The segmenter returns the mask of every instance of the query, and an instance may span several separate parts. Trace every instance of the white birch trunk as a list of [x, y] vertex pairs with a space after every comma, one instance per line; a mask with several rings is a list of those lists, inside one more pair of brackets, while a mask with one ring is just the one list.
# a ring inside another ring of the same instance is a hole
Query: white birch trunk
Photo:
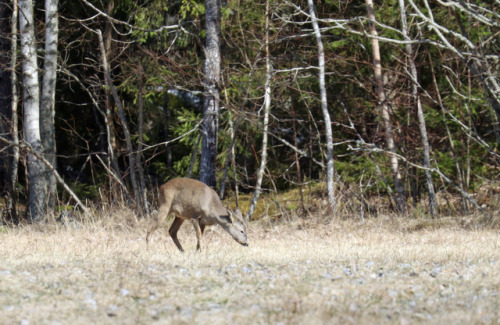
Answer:
[[219, 106], [220, 96], [219, 92], [221, 59], [220, 52], [220, 0], [205, 0], [206, 30], [205, 58], [204, 67], [204, 101], [203, 105], [202, 142], [200, 165], [200, 181], [201, 181], [214, 189], [216, 186], [215, 168], [216, 162]]
[[[21, 44], [22, 62], [23, 93], [24, 113], [24, 132], [25, 140], [34, 151], [41, 153], [43, 148], [41, 143], [40, 124], [40, 101], [38, 71], [34, 24], [32, 0], [19, 0], [19, 7], [20, 11], [19, 20], [19, 27]], [[38, 158], [33, 154], [28, 152], [27, 157], [29, 192], [29, 210], [28, 219], [32, 222], [42, 221], [46, 212], [46, 182], [44, 178], [44, 168]]]
[[314, 8], [313, 0], [308, 0], [309, 11], [313, 28], [317, 43], [318, 49], [319, 82], [320, 91], [321, 107], [322, 112], [325, 125], [327, 154], [327, 192], [329, 208], [335, 215], [336, 203], [334, 183], [334, 172], [333, 139], [330, 115], [328, 111], [325, 77], [325, 63], [323, 43], [317, 19]]
[[267, 154], [268, 132], [269, 117], [271, 104], [271, 83], [272, 69], [270, 60], [269, 45], [269, 0], [266, 3], [266, 11], [265, 34], [266, 69], [266, 78], [264, 90], [264, 103], [263, 132], [261, 160], [259, 168], [257, 172], [257, 177], [255, 189], [251, 204], [246, 218], [250, 219], [256, 208], [259, 197], [262, 191], [262, 182], [265, 169], [267, 165]]
[[[386, 101], [386, 97], [384, 89], [382, 72], [380, 51], [378, 39], [377, 40], [378, 34], [375, 25], [376, 20], [375, 17], [372, 0], [366, 0], [367, 12], [369, 23], [371, 37], [374, 72], [374, 75], [377, 97], [382, 110], [382, 117], [384, 124], [387, 149], [392, 153], [397, 153], [395, 144], [393, 127], [389, 111], [389, 106]], [[399, 168], [399, 162], [397, 156], [391, 154], [389, 157], [390, 165], [393, 177], [396, 195], [396, 207], [399, 213], [404, 213], [405, 209], [405, 192], [403, 183]]]
[[[41, 139], [45, 152], [45, 158], [55, 169], [56, 165], [56, 152], [55, 129], [55, 96], [57, 73], [57, 58], [58, 54], [57, 50], [58, 40], [58, 0], [45, 0], [45, 49], [43, 69], [43, 75], [41, 99], [40, 114]], [[57, 186], [54, 174], [44, 165], [46, 176], [47, 185], [48, 205], [50, 209], [54, 208], [57, 200]]]
[[[418, 75], [413, 55], [413, 48], [411, 43], [407, 43], [406, 48], [412, 81], [412, 97], [417, 109], [417, 115], [419, 127], [421, 135], [423, 150], [423, 163], [425, 170], [426, 180], [429, 198], [429, 209], [432, 217], [437, 217], [437, 206], [434, 187], [432, 179], [432, 175], [430, 169], [430, 149], [426, 127], [426, 124], [418, 88]], [[404, 0], [399, 0], [401, 21], [402, 23], [402, 30], [404, 38], [409, 41], [410, 39], [408, 35], [405, 2]]]

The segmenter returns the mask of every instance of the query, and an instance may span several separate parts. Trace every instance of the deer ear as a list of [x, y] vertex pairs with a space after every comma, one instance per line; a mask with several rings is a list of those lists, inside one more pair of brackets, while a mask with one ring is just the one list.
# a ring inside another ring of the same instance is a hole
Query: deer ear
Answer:
[[219, 216], [219, 218], [230, 224], [234, 223], [232, 221], [232, 215], [231, 211], [228, 210], [228, 215], [223, 215]]
[[233, 213], [233, 211], [226, 207], [227, 215], [227, 217], [231, 223], [234, 221], [235, 217]]
[[248, 215], [246, 215], [244, 216], [240, 210], [238, 209], [240, 208], [236, 208], [234, 212], [235, 212], [235, 213], [241, 221], [243, 221], [246, 225], [248, 222]]

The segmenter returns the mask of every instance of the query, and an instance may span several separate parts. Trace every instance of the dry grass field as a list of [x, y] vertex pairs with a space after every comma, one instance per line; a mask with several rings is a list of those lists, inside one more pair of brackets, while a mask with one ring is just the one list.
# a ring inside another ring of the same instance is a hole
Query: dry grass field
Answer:
[[204, 251], [196, 252], [194, 231], [189, 224], [180, 229], [179, 237], [186, 250], [182, 255], [164, 231], [156, 231], [148, 248], [144, 239], [147, 225], [140, 223], [133, 227], [115, 222], [94, 221], [81, 225], [66, 226], [56, 223], [41, 227], [0, 228], [0, 324], [303, 324], [500, 324], [500, 237], [498, 229], [480, 229], [451, 222], [437, 226], [418, 226], [414, 222], [380, 218], [362, 221], [305, 222], [300, 220], [274, 224], [264, 221], [251, 223], [249, 233], [250, 247], [241, 247], [219, 228], [212, 228], [204, 238]]

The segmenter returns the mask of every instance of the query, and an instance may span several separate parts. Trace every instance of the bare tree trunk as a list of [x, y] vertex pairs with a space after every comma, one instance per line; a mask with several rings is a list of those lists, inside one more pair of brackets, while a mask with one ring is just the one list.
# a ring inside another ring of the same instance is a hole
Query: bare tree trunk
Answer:
[[194, 144], [193, 150], [191, 156], [190, 165], [188, 171], [188, 176], [186, 177], [191, 178], [192, 176], [192, 174], [194, 167], [198, 150], [202, 136], [201, 133], [197, 138], [195, 145]]
[[141, 65], [139, 75], [139, 82], [138, 105], [139, 110], [138, 133], [138, 141], [136, 159], [136, 163], [139, 176], [139, 196], [140, 200], [138, 203], [139, 208], [145, 215], [149, 215], [148, 205], [147, 204], [146, 189], [144, 171], [142, 164], [142, 158], [143, 136], [144, 112], [143, 87], [143, 74], [142, 67]]
[[[390, 117], [389, 106], [387, 102], [383, 84], [383, 80], [381, 62], [379, 43], [377, 38], [378, 36], [375, 26], [376, 21], [373, 6], [373, 0], [366, 0], [367, 12], [369, 23], [370, 33], [373, 37], [371, 38], [373, 59], [375, 84], [378, 100], [382, 110], [382, 115], [385, 131], [386, 142], [388, 150], [393, 153], [397, 153], [394, 138], [394, 134], [392, 122]], [[399, 169], [399, 161], [395, 155], [389, 155], [390, 165], [392, 171], [396, 195], [396, 206], [398, 213], [402, 214], [405, 212], [406, 204], [404, 184]]]
[[249, 219], [255, 211], [258, 199], [263, 189], [261, 189], [264, 172], [267, 165], [267, 154], [268, 132], [269, 117], [271, 105], [271, 83], [272, 71], [270, 54], [269, 49], [269, 0], [266, 0], [266, 11], [265, 34], [266, 69], [266, 78], [264, 90], [264, 105], [263, 130], [262, 149], [260, 166], [257, 172], [257, 179], [254, 193], [249, 210], [246, 217]]
[[[295, 150], [294, 154], [297, 176], [297, 182], [299, 190], [300, 201], [301, 205], [301, 213], [304, 214], [307, 212], [304, 202], [303, 188], [302, 179], [302, 174], [299, 156], [297, 152]], [[297, 135], [296, 120], [296, 114], [295, 110], [292, 99], [291, 101], [291, 105], [290, 105], [292, 117], [292, 126], [293, 130], [294, 146], [298, 147]]]
[[[0, 41], [0, 133], [18, 145], [18, 141], [17, 90], [16, 85], [17, 77], [15, 72], [17, 47], [17, 1], [14, 0], [10, 9], [7, 1], [0, 2], [0, 33], [3, 35], [10, 35], [10, 38], [2, 36]], [[15, 186], [17, 178], [17, 167], [19, 159], [19, 148], [15, 145], [0, 151], [0, 195], [6, 198], [6, 204], [7, 220], [17, 225], [18, 222], [16, 207], [16, 195]]]
[[[107, 144], [108, 148], [108, 163], [111, 168], [109, 169], [114, 171], [114, 175], [116, 176], [116, 180], [121, 184], [122, 188], [126, 189], [126, 185], [124, 180], [115, 155], [117, 145], [116, 144], [115, 128], [113, 121], [113, 113], [111, 105], [109, 98], [109, 90], [105, 89], [105, 98], [106, 111], [104, 116], [106, 127]], [[131, 201], [129, 194], [126, 190], [125, 194], [129, 202]], [[111, 189], [114, 187], [110, 185]]]
[[205, 0], [206, 34], [205, 56], [204, 69], [204, 84], [205, 90], [203, 108], [203, 118], [202, 131], [203, 137], [202, 142], [200, 168], [200, 180], [212, 188], [216, 188], [216, 166], [217, 144], [218, 122], [220, 94], [219, 93], [221, 59], [220, 52], [220, 8], [220, 0]]
[[234, 146], [234, 139], [236, 135], [239, 125], [241, 121], [239, 118], [234, 125], [231, 125], [232, 131], [232, 137], [233, 137], [231, 149], [231, 164], [233, 169], [234, 181], [235, 199], [236, 207], [240, 208], [239, 207], [239, 182], [237, 169], [236, 162], [236, 158]]
[[[441, 107], [441, 111], [443, 120], [451, 150], [451, 154], [454, 161], [457, 174], [458, 186], [462, 192], [465, 192], [464, 180], [463, 175], [457, 156], [453, 139], [446, 120], [445, 111], [435, 73], [433, 66], [432, 58], [430, 54], [428, 54], [429, 59], [434, 87], [436, 91], [438, 102]], [[462, 207], [463, 213], [467, 213], [467, 199], [462, 195]]]
[[[39, 153], [43, 152], [40, 130], [40, 100], [37, 57], [34, 26], [33, 9], [33, 4], [31, 0], [19, 0], [19, 8], [21, 13], [19, 17], [19, 25], [21, 44], [22, 60], [23, 82], [24, 118], [24, 131], [25, 139], [33, 151]], [[44, 177], [44, 168], [40, 160], [32, 153], [28, 151], [27, 159], [29, 190], [29, 209], [28, 220], [31, 222], [39, 222], [45, 217], [46, 209], [46, 195], [47, 185]]]
[[[121, 183], [121, 188], [126, 189], [126, 184], [119, 166], [116, 155], [117, 149], [117, 142], [114, 121], [114, 110], [111, 103], [111, 96], [110, 91], [107, 87], [104, 89], [106, 108], [105, 119], [107, 131], [108, 155], [108, 161], [109, 165], [114, 172], [114, 178]], [[113, 27], [108, 18], [105, 23], [103, 39], [105, 51], [106, 55], [111, 55], [112, 51], [111, 47], [112, 41], [112, 35]], [[115, 8], [115, 0], [109, 0], [106, 7], [106, 15], [112, 15]], [[129, 192], [125, 191], [124, 193], [129, 203], [132, 202]], [[111, 185], [111, 189], [116, 188]], [[119, 195], [116, 190], [115, 195]]]
[[[0, 136], [10, 137], [10, 127], [12, 116], [10, 106], [12, 99], [12, 86], [11, 75], [8, 69], [10, 66], [9, 58], [11, 54], [10, 48], [11, 44], [8, 38], [3, 35], [10, 35], [10, 29], [9, 18], [11, 15], [7, 1], [1, 1], [0, 4]], [[8, 180], [10, 179], [8, 176], [11, 153], [11, 149], [3, 148], [0, 151], [0, 193], [1, 197], [6, 196], [10, 194], [9, 184]]]
[[[421, 103], [420, 95], [418, 89], [418, 75], [417, 70], [413, 56], [413, 48], [411, 43], [407, 43], [406, 48], [412, 81], [412, 97], [417, 109], [418, 122], [422, 140], [423, 152], [423, 164], [426, 169], [425, 170], [426, 180], [429, 198], [429, 209], [432, 217], [437, 217], [437, 206], [434, 187], [432, 179], [432, 175], [430, 169], [430, 149], [425, 119]], [[410, 39], [408, 35], [405, 2], [404, 0], [399, 0], [401, 21], [402, 23], [402, 30], [404, 38], [409, 41]]]
[[[235, 152], [234, 147], [236, 136], [237, 130], [240, 122], [240, 118], [234, 123], [232, 119], [232, 114], [230, 114], [229, 121], [229, 125], [231, 138], [231, 142], [227, 153], [224, 165], [223, 174], [220, 186], [219, 192], [219, 196], [222, 200], [224, 198], [225, 186], [226, 181], [230, 163], [234, 164], [235, 156]], [[235, 183], [237, 183], [236, 179], [237, 175], [235, 173]]]
[[235, 197], [236, 207], [239, 207], [239, 183], [237, 169], [235, 158], [235, 156], [234, 147], [232, 150], [232, 157], [231, 162], [233, 170], [235, 185], [234, 183], [235, 189]]
[[[169, 101], [168, 92], [164, 92], [163, 105], [163, 112], [162, 116], [163, 120], [163, 124], [164, 140], [162, 141], [168, 142], [170, 136], [169, 132], [170, 120], [170, 114], [168, 109], [168, 105]], [[172, 165], [172, 154], [171, 147], [168, 143], [166, 146], [167, 161], [166, 162], [167, 167], [171, 167]]]
[[10, 170], [10, 184], [9, 186], [12, 192], [8, 203], [13, 221], [17, 224], [19, 220], [16, 205], [17, 198], [16, 187], [18, 172], [18, 168], [20, 153], [19, 147], [18, 112], [18, 99], [16, 66], [17, 66], [17, 44], [18, 4], [18, 0], [13, 0], [12, 3], [13, 8], [11, 22], [11, 59], [10, 63], [11, 71], [12, 100], [11, 105], [11, 122], [12, 120], [11, 129], [12, 140], [14, 144], [12, 153], [13, 155]]
[[[128, 128], [128, 124], [122, 104], [112, 80], [108, 65], [102, 36], [102, 32], [98, 29], [97, 34], [98, 34], [103, 67], [107, 83], [110, 89], [117, 107], [117, 113], [123, 128], [126, 143], [127, 147], [127, 154], [129, 163], [130, 175], [130, 179], [136, 203], [138, 208], [140, 206], [140, 202], [139, 191], [136, 178], [135, 171], [135, 158], [130, 133]], [[142, 216], [141, 211], [142, 210], [138, 209], [139, 216]]]
[[[45, 49], [43, 69], [43, 76], [40, 109], [40, 129], [42, 142], [45, 154], [45, 159], [51, 163], [54, 168], [56, 167], [56, 152], [55, 129], [55, 96], [57, 73], [57, 58], [58, 54], [57, 50], [58, 40], [58, 0], [45, 0]], [[49, 209], [54, 209], [57, 199], [57, 184], [54, 174], [44, 165], [47, 187], [47, 203]]]
[[333, 139], [330, 115], [328, 111], [325, 77], [325, 62], [322, 38], [314, 8], [313, 0], [308, 0], [308, 5], [314, 32], [316, 38], [318, 49], [319, 80], [321, 107], [325, 124], [327, 155], [327, 192], [329, 207], [335, 216], [336, 204], [334, 181], [334, 174], [335, 172], [333, 152]]

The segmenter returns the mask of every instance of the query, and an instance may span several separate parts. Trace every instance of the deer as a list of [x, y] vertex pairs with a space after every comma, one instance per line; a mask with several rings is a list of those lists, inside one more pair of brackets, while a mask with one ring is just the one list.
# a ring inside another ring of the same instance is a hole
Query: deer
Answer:
[[210, 187], [200, 181], [188, 178], [173, 178], [160, 187], [158, 202], [159, 206], [158, 211], [148, 232], [146, 238], [146, 242], [149, 243], [149, 238], [154, 231], [158, 228], [160, 223], [170, 215], [173, 214], [175, 218], [168, 231], [170, 236], [173, 240], [180, 252], [185, 252], [177, 237], [177, 233], [184, 221], [189, 220], [194, 227], [197, 239], [197, 251], [201, 251], [201, 239], [206, 226], [219, 225], [237, 242], [244, 246], [248, 246], [247, 235], [247, 229], [248, 217], [243, 217], [240, 210], [237, 207], [234, 212], [224, 206], [216, 192]]

